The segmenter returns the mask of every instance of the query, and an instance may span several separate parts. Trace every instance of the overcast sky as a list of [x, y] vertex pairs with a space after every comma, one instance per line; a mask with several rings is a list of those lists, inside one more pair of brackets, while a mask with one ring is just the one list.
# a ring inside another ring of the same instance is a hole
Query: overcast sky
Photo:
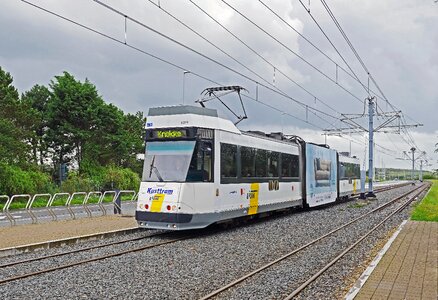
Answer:
[[[36, 84], [48, 85], [53, 77], [67, 70], [80, 80], [87, 78], [96, 85], [104, 100], [115, 104], [127, 112], [147, 111], [150, 106], [175, 105], [183, 103], [183, 81], [184, 77], [184, 102], [192, 105], [204, 89], [216, 85], [196, 75], [202, 76], [223, 85], [239, 85], [247, 88], [249, 97], [256, 98], [256, 84], [249, 77], [273, 89], [279, 89], [290, 99], [259, 86], [257, 95], [259, 101], [276, 108], [272, 109], [247, 97], [243, 97], [249, 118], [238, 126], [244, 130], [283, 131], [288, 134], [300, 135], [307, 140], [320, 143], [325, 142], [322, 129], [346, 126], [324, 115], [312, 113], [312, 107], [334, 116], [345, 114], [362, 114], [364, 107], [363, 102], [367, 95], [365, 89], [342, 70], [348, 68], [303, 7], [298, 0], [263, 0], [263, 2], [315, 45], [317, 50], [256, 0], [228, 0], [226, 1], [278, 40], [274, 40], [219, 0], [160, 0], [102, 1], [123, 13], [242, 74], [245, 78], [128, 20], [126, 35], [129, 47], [125, 45], [125, 22], [123, 17], [90, 0], [33, 0], [29, 1], [121, 41], [116, 42], [49, 14], [18, 0], [3, 0], [0, 12], [0, 66], [12, 74], [15, 86], [23, 93]], [[437, 156], [433, 151], [438, 139], [437, 113], [438, 103], [438, 4], [431, 0], [366, 0], [329, 0], [330, 8], [390, 103], [405, 113], [407, 123], [420, 123], [425, 125], [409, 130], [420, 151], [427, 151], [433, 165], [427, 168], [437, 168]], [[312, 0], [310, 6], [311, 13], [361, 81], [367, 86], [368, 77], [335, 26], [320, 1]], [[409, 168], [410, 162], [394, 159], [410, 148], [408, 136], [381, 133], [376, 135], [376, 166]], [[365, 152], [363, 135], [352, 135], [351, 152], [363, 160]], [[350, 151], [350, 138], [347, 134], [344, 138], [327, 137], [328, 144], [341, 151]], [[223, 53], [167, 15], [165, 11], [175, 16], [229, 55]], [[193, 3], [212, 16], [255, 51], [257, 55], [215, 23]], [[392, 111], [391, 107], [379, 95], [377, 101], [381, 111]], [[173, 66], [148, 56], [145, 51], [180, 67]], [[239, 109], [234, 98], [229, 97], [225, 99], [234, 109]], [[311, 107], [307, 111], [290, 98], [300, 101]], [[370, 90], [378, 91], [371, 82]], [[377, 125], [385, 119], [378, 117]], [[302, 1], [309, 9], [309, 1]], [[330, 57], [336, 64], [320, 53]], [[184, 76], [184, 70], [191, 71]]]

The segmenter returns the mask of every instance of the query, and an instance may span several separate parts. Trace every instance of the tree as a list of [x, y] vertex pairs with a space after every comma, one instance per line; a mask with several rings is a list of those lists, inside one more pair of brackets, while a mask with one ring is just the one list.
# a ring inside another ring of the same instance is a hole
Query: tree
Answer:
[[33, 123], [31, 124], [31, 128], [34, 134], [30, 141], [33, 157], [35, 163], [39, 162], [40, 166], [44, 164], [44, 158], [46, 158], [48, 148], [47, 144], [44, 139], [45, 134], [47, 130], [48, 121], [47, 110], [48, 105], [51, 97], [51, 93], [47, 87], [39, 85], [34, 85], [29, 91], [25, 92], [22, 96], [22, 103], [26, 105], [31, 109], [31, 113], [33, 116]]
[[76, 80], [69, 72], [64, 72], [62, 76], [55, 76], [55, 80], [51, 82], [50, 87], [52, 91], [51, 97], [47, 107], [48, 125], [46, 140], [54, 152], [54, 162], [58, 164], [75, 160], [80, 169], [81, 162], [84, 157], [84, 151], [91, 140], [92, 134], [96, 127], [96, 121], [98, 118], [98, 108], [104, 104], [103, 100], [98, 94], [95, 86], [86, 79], [83, 83]]
[[9, 72], [5, 72], [0, 66], [0, 160], [7, 163], [26, 164], [29, 149], [26, 141], [31, 135], [31, 131], [28, 129], [27, 122], [29, 122], [27, 114], [26, 108], [20, 101], [17, 89], [12, 85], [13, 79]]
[[138, 169], [138, 163], [136, 159], [136, 154], [143, 152], [144, 142], [144, 121], [143, 114], [139, 112], [135, 114], [130, 114], [124, 115], [123, 112], [112, 104], [106, 104], [98, 107], [98, 118], [96, 121], [96, 127], [92, 133], [92, 137], [85, 150], [85, 156], [88, 160], [97, 162], [102, 166], [111, 164], [120, 167], [131, 168]]
[[121, 150], [119, 147], [120, 141], [124, 138], [122, 133], [123, 121], [124, 115], [122, 111], [112, 104], [103, 104], [96, 108], [97, 110], [97, 117], [95, 121], [95, 127], [91, 133], [91, 140], [88, 144], [85, 153], [87, 159], [95, 161], [101, 165], [114, 164], [118, 165], [117, 161]]
[[[144, 150], [144, 118], [142, 113], [126, 114], [115, 105], [105, 103], [94, 85], [87, 78], [83, 83], [67, 72], [55, 77], [48, 86], [36, 85], [20, 96], [17, 90], [12, 84], [14, 78], [0, 67], [0, 192], [16, 193], [18, 191], [33, 193], [46, 191], [54, 187], [50, 181], [49, 171], [55, 179], [60, 164], [70, 163], [73, 170], [79, 166], [79, 171], [73, 171], [77, 178], [68, 178], [75, 182], [85, 182], [92, 188], [100, 188], [108, 185], [108, 179], [121, 187], [134, 187], [138, 182], [138, 176], [141, 172], [141, 164], [136, 159], [136, 154]], [[48, 162], [53, 165], [50, 172]]]
[[121, 159], [121, 165], [126, 168], [131, 168], [140, 175], [142, 171], [143, 162], [137, 160], [136, 155], [140, 153], [144, 153], [145, 141], [145, 129], [144, 125], [146, 120], [142, 112], [138, 112], [135, 114], [127, 114], [124, 119], [124, 139], [126, 150], [126, 156]]
[[70, 73], [64, 72], [63, 76], [56, 76], [49, 86], [52, 90], [49, 101], [45, 102], [46, 91], [38, 90], [37, 95], [42, 96], [42, 103], [47, 103], [47, 128], [45, 136], [45, 140], [52, 150], [54, 154], [53, 160], [56, 164], [75, 161], [79, 167], [79, 173], [83, 172], [81, 166], [83, 161], [87, 161], [86, 167], [91, 168], [113, 164], [118, 167], [130, 167], [139, 168], [136, 159], [136, 153], [143, 152], [144, 118], [142, 113], [130, 114], [125, 115], [121, 110], [112, 104], [106, 104], [98, 94], [95, 86], [87, 80], [83, 82], [77, 81]]

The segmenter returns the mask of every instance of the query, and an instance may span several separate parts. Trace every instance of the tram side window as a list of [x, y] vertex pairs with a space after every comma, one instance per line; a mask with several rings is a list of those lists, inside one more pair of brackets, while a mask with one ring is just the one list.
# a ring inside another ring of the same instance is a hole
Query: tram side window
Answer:
[[339, 178], [341, 179], [345, 179], [346, 177], [346, 170], [345, 163], [341, 162], [339, 162]]
[[241, 149], [241, 176], [244, 177], [255, 177], [255, 149], [243, 146], [239, 149]]
[[296, 155], [294, 155], [282, 153], [281, 156], [282, 163], [281, 164], [281, 176], [284, 178], [295, 178], [299, 177], [299, 157]]
[[339, 175], [340, 179], [359, 179], [360, 177], [360, 167], [358, 164], [348, 163], [340, 163], [340, 173]]
[[268, 177], [278, 177], [279, 161], [279, 153], [277, 152], [272, 151], [268, 151], [267, 155], [268, 171]]
[[347, 163], [346, 165], [345, 172], [345, 176], [349, 178], [360, 178], [360, 166], [356, 164], [351, 163]]
[[259, 149], [256, 149], [255, 152], [255, 177], [267, 177], [267, 155], [268, 151]]
[[354, 175], [356, 179], [360, 179], [361, 175], [360, 172], [361, 174], [360, 169], [360, 165], [356, 164], [354, 164]]
[[235, 145], [225, 144], [221, 143], [221, 177], [224, 178], [233, 178], [237, 177], [237, 145]]
[[213, 166], [212, 153], [212, 143], [205, 141], [200, 141], [196, 143], [196, 144], [190, 164], [186, 180], [188, 182], [213, 182], [213, 171], [212, 164]]

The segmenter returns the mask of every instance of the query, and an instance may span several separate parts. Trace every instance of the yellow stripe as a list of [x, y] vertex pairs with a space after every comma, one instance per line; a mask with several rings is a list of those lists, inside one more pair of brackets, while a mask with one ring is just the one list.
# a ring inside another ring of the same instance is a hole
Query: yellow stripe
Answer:
[[356, 180], [353, 180], [353, 193], [356, 193], [357, 185]]
[[248, 215], [252, 215], [257, 213], [258, 209], [258, 201], [259, 187], [259, 183], [252, 183], [250, 187], [250, 190], [248, 194], [250, 202], [249, 203]]
[[165, 195], [163, 194], [155, 194], [152, 201], [151, 210], [149, 211], [154, 212], [161, 212], [161, 208], [164, 200]]

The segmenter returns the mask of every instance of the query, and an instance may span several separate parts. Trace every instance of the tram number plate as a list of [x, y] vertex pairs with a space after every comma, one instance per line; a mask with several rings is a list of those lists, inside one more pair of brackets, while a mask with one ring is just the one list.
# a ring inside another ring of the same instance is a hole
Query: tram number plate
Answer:
[[275, 190], [279, 190], [279, 181], [277, 180], [269, 180], [268, 184], [268, 188], [270, 191]]

